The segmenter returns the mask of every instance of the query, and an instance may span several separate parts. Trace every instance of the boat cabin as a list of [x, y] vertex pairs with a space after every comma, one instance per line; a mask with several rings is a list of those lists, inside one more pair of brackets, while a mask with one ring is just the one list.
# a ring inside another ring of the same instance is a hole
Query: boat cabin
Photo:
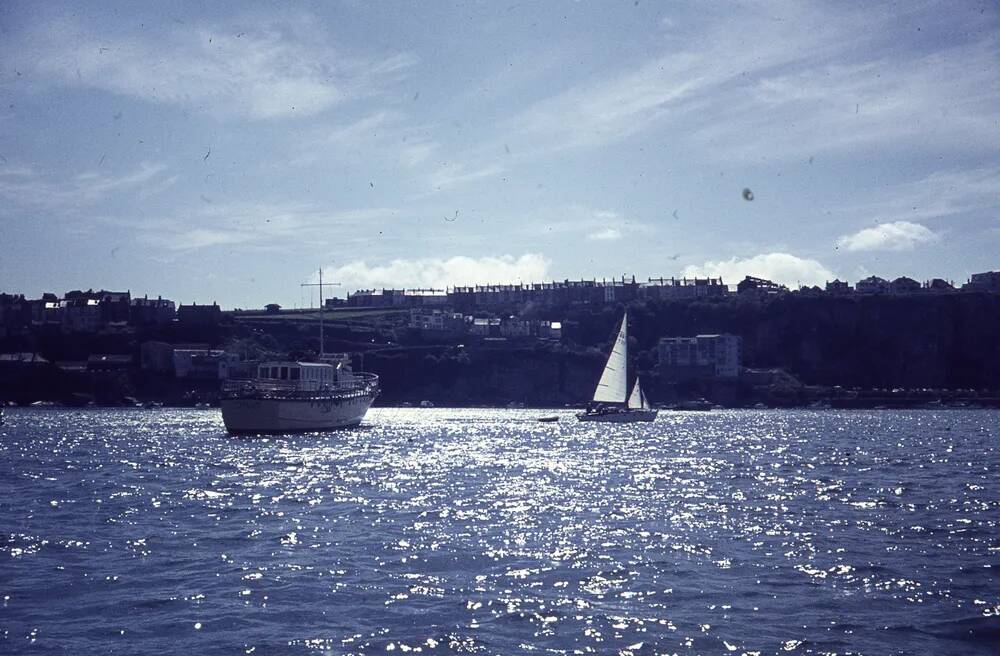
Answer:
[[302, 390], [315, 390], [334, 385], [341, 379], [341, 364], [277, 361], [261, 363], [258, 368], [258, 380], [262, 382], [270, 382], [292, 386]]

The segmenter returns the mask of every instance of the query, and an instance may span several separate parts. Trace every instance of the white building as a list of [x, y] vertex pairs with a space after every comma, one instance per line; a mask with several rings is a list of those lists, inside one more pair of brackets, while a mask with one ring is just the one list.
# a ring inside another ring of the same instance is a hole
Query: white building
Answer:
[[674, 337], [662, 338], [659, 343], [658, 352], [660, 366], [668, 369], [683, 370], [719, 378], [735, 378], [739, 376], [742, 357], [742, 341], [739, 336], [724, 334], [712, 334], [693, 337]]

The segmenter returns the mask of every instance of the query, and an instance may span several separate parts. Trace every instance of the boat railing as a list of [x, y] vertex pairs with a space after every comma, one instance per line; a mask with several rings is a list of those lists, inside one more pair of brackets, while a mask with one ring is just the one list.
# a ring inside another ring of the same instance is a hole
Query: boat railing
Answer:
[[369, 373], [354, 373], [350, 379], [330, 383], [318, 384], [311, 381], [293, 381], [266, 379], [227, 380], [223, 382], [221, 391], [224, 397], [236, 398], [321, 398], [333, 395], [342, 396], [359, 396], [378, 392], [378, 375]]

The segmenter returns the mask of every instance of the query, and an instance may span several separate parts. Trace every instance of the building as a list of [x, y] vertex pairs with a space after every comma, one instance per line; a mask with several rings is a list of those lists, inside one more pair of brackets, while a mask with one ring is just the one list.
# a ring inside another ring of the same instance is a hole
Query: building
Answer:
[[619, 302], [629, 302], [636, 299], [639, 295], [639, 286], [636, 281], [634, 274], [630, 280], [626, 280], [624, 276], [619, 280], [602, 281], [602, 285], [604, 290], [604, 303], [609, 304]]
[[101, 310], [102, 320], [105, 324], [125, 324], [129, 323], [131, 308], [131, 298], [130, 291], [122, 292], [115, 292], [104, 290], [95, 293]]
[[956, 291], [954, 285], [950, 282], [939, 278], [935, 278], [924, 284], [925, 289], [932, 292], [947, 293]]
[[96, 333], [101, 329], [104, 323], [100, 306], [100, 301], [96, 298], [79, 296], [65, 299], [59, 304], [62, 331], [66, 333]]
[[176, 307], [173, 301], [159, 297], [153, 300], [145, 296], [141, 298], [132, 298], [131, 303], [131, 311], [129, 321], [133, 326], [156, 326], [170, 324], [176, 317]]
[[32, 322], [32, 307], [30, 302], [25, 299], [24, 295], [15, 295], [0, 293], [0, 337], [17, 335], [27, 331]]
[[469, 333], [474, 336], [486, 338], [489, 337], [501, 337], [500, 332], [501, 320], [498, 318], [474, 318], [469, 328]]
[[425, 331], [458, 333], [463, 331], [465, 327], [465, 320], [463, 314], [437, 309], [414, 308], [410, 310], [410, 316], [409, 327]]
[[168, 343], [156, 341], [147, 341], [140, 344], [140, 368], [145, 371], [149, 371], [159, 373], [173, 373], [173, 356], [174, 346]]
[[173, 369], [177, 378], [183, 378], [203, 380], [228, 380], [230, 366], [238, 365], [238, 356], [234, 353], [228, 353], [222, 350], [206, 349], [188, 349], [174, 348], [173, 353]]
[[558, 341], [562, 339], [562, 323], [557, 321], [538, 321], [538, 337], [541, 339], [548, 339]]
[[177, 312], [178, 321], [183, 324], [203, 326], [211, 326], [218, 325], [221, 321], [222, 316], [221, 309], [214, 301], [212, 305], [200, 305], [196, 304], [186, 305], [181, 304]]
[[825, 292], [832, 294], [848, 294], [853, 291], [849, 283], [838, 279], [833, 280], [835, 281], [825, 283]]
[[890, 282], [877, 276], [871, 276], [858, 281], [855, 286], [855, 291], [860, 294], [884, 294], [890, 292]]
[[500, 336], [510, 338], [524, 338], [532, 336], [533, 322], [510, 316], [501, 320], [500, 327]]
[[963, 290], [995, 293], [1000, 292], [1000, 271], [992, 271], [988, 272], [972, 274], [970, 280], [963, 286]]
[[265, 312], [269, 314], [279, 314], [281, 310], [281, 306], [276, 303], [270, 303], [265, 305]]
[[920, 292], [922, 288], [919, 282], [911, 278], [903, 276], [895, 279], [890, 283], [890, 292], [897, 295], [904, 294], [908, 294]]
[[62, 308], [60, 300], [55, 294], [49, 293], [44, 293], [40, 299], [36, 299], [29, 301], [31, 309], [31, 319], [33, 326], [41, 326], [46, 325], [61, 326], [62, 322]]
[[662, 300], [680, 300], [710, 296], [722, 296], [729, 293], [729, 289], [723, 282], [722, 278], [664, 278], [649, 278], [647, 282], [639, 288], [639, 298]]
[[670, 380], [701, 378], [725, 378], [732, 379], [739, 376], [742, 359], [742, 340], [739, 336], [727, 334], [711, 334], [692, 337], [671, 337], [661, 338], [658, 347], [659, 364], [664, 377]]
[[772, 295], [788, 291], [787, 287], [780, 285], [769, 280], [753, 277], [748, 275], [741, 282], [737, 284], [737, 292], [740, 294], [755, 294]]

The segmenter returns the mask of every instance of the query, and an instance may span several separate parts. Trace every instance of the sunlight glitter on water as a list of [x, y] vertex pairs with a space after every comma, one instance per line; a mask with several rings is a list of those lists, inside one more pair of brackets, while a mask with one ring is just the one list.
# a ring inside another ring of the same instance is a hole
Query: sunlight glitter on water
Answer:
[[577, 423], [567, 411], [556, 424], [538, 423], [532, 410], [373, 409], [360, 431], [261, 439], [236, 439], [225, 435], [217, 412], [188, 410], [16, 410], [3, 430], [0, 476], [6, 543], [0, 546], [0, 594], [8, 598], [0, 616], [5, 651], [27, 650], [32, 629], [36, 643], [63, 650], [75, 639], [96, 650], [121, 642], [145, 650], [368, 653], [507, 653], [536, 650], [557, 653], [885, 652], [887, 644], [904, 651], [934, 647], [935, 653], [987, 653], [997, 633], [992, 565], [996, 563], [998, 503], [990, 493], [999, 463], [993, 442], [1000, 427], [995, 414], [971, 411], [890, 413], [732, 411], [705, 413], [663, 413], [653, 425], [603, 426]]

